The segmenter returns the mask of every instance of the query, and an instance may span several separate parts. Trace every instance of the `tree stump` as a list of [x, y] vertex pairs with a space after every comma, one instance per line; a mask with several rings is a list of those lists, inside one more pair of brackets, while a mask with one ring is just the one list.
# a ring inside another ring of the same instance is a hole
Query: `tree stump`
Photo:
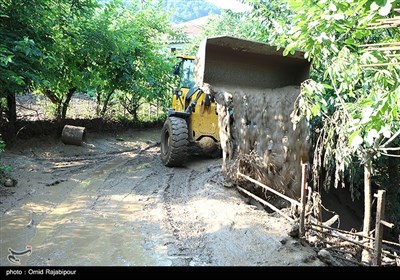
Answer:
[[86, 128], [84, 127], [73, 126], [69, 125], [65, 125], [62, 132], [62, 136], [61, 138], [63, 143], [67, 145], [76, 145], [81, 146], [86, 136]]

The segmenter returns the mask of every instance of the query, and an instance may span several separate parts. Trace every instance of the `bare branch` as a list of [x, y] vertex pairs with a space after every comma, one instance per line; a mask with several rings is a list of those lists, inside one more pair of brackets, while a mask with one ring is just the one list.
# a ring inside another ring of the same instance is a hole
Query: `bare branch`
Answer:
[[391, 157], [400, 158], [400, 155], [390, 154], [381, 152], [383, 153], [380, 154]]
[[398, 130], [391, 138], [382, 145], [382, 147], [385, 147], [392, 142], [393, 142], [396, 137], [400, 135], [400, 130]]
[[387, 151], [391, 150], [392, 151], [396, 151], [400, 150], [400, 147], [392, 147], [386, 148], [380, 147], [379, 150]]

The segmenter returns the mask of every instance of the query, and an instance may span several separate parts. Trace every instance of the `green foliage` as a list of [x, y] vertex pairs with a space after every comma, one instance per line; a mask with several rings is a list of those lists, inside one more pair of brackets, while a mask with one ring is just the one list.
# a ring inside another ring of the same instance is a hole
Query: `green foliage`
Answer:
[[288, 5], [285, 1], [271, 0], [242, 0], [241, 2], [251, 5], [254, 8], [250, 11], [245, 13], [245, 17], [252, 22], [251, 26], [249, 30], [250, 38], [256, 40], [261, 41], [274, 46], [282, 47], [287, 45], [288, 41], [293, 25], [292, 19], [293, 15], [293, 11], [289, 9]]
[[50, 99], [54, 103], [58, 105], [58, 116], [65, 115], [67, 106], [74, 91], [85, 83], [83, 75], [85, 71], [84, 60], [81, 54], [82, 32], [94, 11], [97, 5], [96, 0], [78, 0], [72, 1], [64, 0], [55, 2], [51, 0], [15, 1], [1, 1], [3, 15], [0, 19], [0, 36], [5, 39], [0, 43], [0, 70], [0, 92], [4, 95], [11, 93], [22, 93], [26, 90], [40, 88]]
[[45, 56], [40, 49], [40, 45], [51, 31], [48, 24], [49, 18], [46, 8], [50, 1], [42, 0], [24, 1], [0, 0], [0, 36], [2, 39], [0, 42], [0, 96], [4, 97], [10, 92], [14, 93], [23, 91], [34, 81], [38, 79], [38, 73], [35, 69], [39, 68]]
[[[315, 184], [321, 183], [321, 169], [325, 170], [327, 175], [323, 183], [327, 187], [341, 183], [350, 182], [353, 196], [358, 196], [362, 186], [360, 166], [374, 167], [374, 182], [384, 188], [388, 185], [388, 211], [392, 217], [398, 217], [398, 199], [399, 181], [398, 176], [391, 174], [387, 156], [398, 157], [398, 137], [400, 133], [399, 107], [399, 79], [400, 69], [397, 56], [392, 51], [380, 51], [377, 47], [365, 48], [365, 44], [400, 41], [399, 29], [368, 29], [369, 24], [386, 17], [395, 16], [394, 8], [399, 7], [400, 1], [388, 0], [350, 0], [346, 1], [332, 0], [285, 0], [288, 5], [277, 17], [270, 13], [271, 7], [278, 7], [282, 1], [271, 1], [248, 0], [256, 9], [252, 14], [265, 18], [265, 39], [268, 43], [286, 47], [284, 54], [292, 53], [299, 49], [305, 51], [305, 57], [312, 61], [311, 79], [302, 84], [301, 96], [292, 116], [294, 123], [305, 117], [312, 125], [314, 144], [313, 172]], [[391, 162], [394, 174], [398, 174], [399, 164]], [[280, 23], [274, 29], [270, 22]]]
[[0, 98], [12, 93], [22, 93], [27, 90], [34, 90], [46, 96], [54, 105], [54, 114], [60, 119], [65, 118], [71, 97], [77, 92], [88, 92], [95, 95], [99, 105], [98, 115], [104, 115], [107, 110], [108, 104], [117, 90], [123, 91], [128, 95], [135, 95], [135, 99], [144, 98], [149, 101], [157, 99], [164, 100], [171, 85], [171, 56], [164, 51], [167, 38], [169, 34], [173, 35], [167, 17], [160, 5], [147, 0], [142, 4], [137, 1], [131, 1], [128, 6], [124, 1], [109, 1], [103, 6], [99, 6], [96, 0], [55, 1], [51, 0], [17, 1], [9, 1], [1, 0], [0, 33], [2, 40], [0, 44]]
[[91, 78], [91, 87], [97, 89], [97, 99], [102, 108], [98, 113], [104, 116], [109, 101], [116, 98], [135, 117], [140, 106], [139, 101], [143, 99], [149, 102], [156, 100], [164, 100], [172, 87], [172, 62], [171, 55], [163, 50], [167, 37], [163, 35], [172, 33], [166, 17], [160, 6], [155, 6], [151, 3], [144, 5], [126, 8], [121, 2], [115, 1], [107, 4], [98, 14], [94, 20], [92, 29], [89, 33], [92, 39], [91, 46], [95, 45], [90, 54], [93, 62], [90, 68]]
[[299, 116], [306, 116], [309, 120], [315, 117], [321, 117], [324, 124], [319, 144], [321, 146], [318, 163], [326, 167], [331, 160], [335, 160], [335, 186], [344, 175], [347, 168], [351, 167], [354, 162], [353, 157], [357, 157], [362, 164], [375, 161], [379, 156], [388, 154], [385, 148], [392, 141], [388, 141], [400, 128], [398, 113], [400, 108], [398, 103], [400, 90], [398, 85], [400, 70], [400, 66], [392, 65], [385, 67], [373, 67], [367, 65], [385, 63], [398, 63], [397, 57], [389, 57], [387, 53], [374, 50], [369, 51], [362, 48], [362, 44], [391, 41], [400, 39], [399, 33], [396, 29], [388, 33], [368, 29], [367, 25], [389, 13], [398, 0], [393, 3], [389, 1], [374, 2], [366, 0], [362, 1], [323, 1], [303, 1], [289, 0], [290, 7], [297, 13], [293, 18], [294, 26], [286, 52], [292, 52], [297, 49], [306, 50], [306, 56], [313, 60], [313, 65], [319, 74], [315, 80], [311, 80], [303, 85], [303, 102], [298, 108]]
[[[388, 187], [388, 202], [391, 215], [398, 217], [398, 190], [400, 189], [398, 175], [399, 162], [389, 160], [399, 158], [400, 112], [400, 76], [399, 55], [389, 49], [383, 51], [377, 46], [366, 48], [366, 44], [400, 42], [400, 32], [399, 28], [374, 29], [369, 27], [380, 20], [400, 15], [393, 9], [400, 7], [400, 0], [288, 0], [284, 1], [268, 0], [246, 0], [257, 9], [252, 13], [265, 18], [265, 39], [280, 46], [285, 46], [285, 55], [300, 50], [305, 51], [305, 57], [312, 61], [311, 79], [303, 83], [300, 97], [293, 116], [294, 123], [305, 117], [313, 126], [315, 143], [313, 165], [316, 184], [320, 181], [318, 177], [322, 167], [328, 173], [325, 186], [330, 186], [332, 181], [335, 188], [340, 183], [350, 182], [353, 194], [357, 195], [359, 190], [353, 184], [362, 185], [359, 174], [360, 166], [374, 169], [374, 182], [384, 188]], [[278, 2], [286, 2], [289, 10], [284, 9], [284, 17], [280, 16], [276, 17], [270, 13], [270, 7], [285, 5]], [[276, 21], [281, 24], [275, 29], [268, 23]]]

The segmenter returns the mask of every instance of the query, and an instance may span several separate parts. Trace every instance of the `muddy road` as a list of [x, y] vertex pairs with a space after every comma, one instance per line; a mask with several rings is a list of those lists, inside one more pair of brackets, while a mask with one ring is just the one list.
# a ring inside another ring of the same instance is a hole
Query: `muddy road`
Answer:
[[159, 155], [159, 130], [136, 131], [132, 130], [117, 135], [88, 133], [86, 145], [80, 147], [64, 145], [58, 138], [39, 138], [16, 142], [2, 155], [1, 162], [13, 166], [13, 174], [19, 184], [13, 188], [0, 187], [0, 265], [13, 265], [9, 260], [9, 250], [22, 251], [29, 245], [32, 249], [31, 254], [18, 257], [22, 265], [33, 266], [37, 265], [66, 266], [72, 265], [137, 266], [227, 266], [252, 266], [323, 265], [316, 257], [314, 250], [287, 236], [290, 225], [284, 220], [252, 205], [235, 190], [221, 186], [221, 159], [192, 158], [185, 168], [167, 168], [162, 165]]

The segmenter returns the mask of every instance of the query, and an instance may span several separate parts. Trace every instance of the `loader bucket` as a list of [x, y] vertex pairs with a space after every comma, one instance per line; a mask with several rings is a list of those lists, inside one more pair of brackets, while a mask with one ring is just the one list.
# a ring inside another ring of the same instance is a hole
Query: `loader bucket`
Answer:
[[264, 88], [278, 88], [291, 85], [300, 85], [309, 75], [310, 62], [304, 59], [304, 53], [298, 51], [293, 55], [283, 56], [283, 50], [263, 43], [227, 36], [215, 37], [205, 39], [200, 46], [197, 58], [195, 79], [197, 84], [201, 87], [206, 83], [213, 86], [245, 87]]

